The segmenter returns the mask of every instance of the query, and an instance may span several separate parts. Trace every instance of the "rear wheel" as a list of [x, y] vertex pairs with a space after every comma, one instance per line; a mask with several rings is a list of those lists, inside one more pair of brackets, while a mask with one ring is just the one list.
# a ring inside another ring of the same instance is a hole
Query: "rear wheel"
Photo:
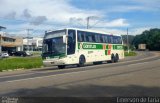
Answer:
[[111, 58], [111, 63], [115, 63], [115, 57], [114, 54]]
[[60, 69], [64, 69], [65, 67], [65, 65], [59, 65], [58, 68]]
[[115, 62], [118, 62], [119, 60], [119, 55], [117, 53], [115, 57]]
[[113, 53], [111, 56], [111, 60], [107, 61], [109, 63], [115, 63], [115, 57]]
[[82, 54], [79, 58], [79, 64], [76, 66], [80, 67], [84, 66], [84, 65], [86, 61], [84, 56]]

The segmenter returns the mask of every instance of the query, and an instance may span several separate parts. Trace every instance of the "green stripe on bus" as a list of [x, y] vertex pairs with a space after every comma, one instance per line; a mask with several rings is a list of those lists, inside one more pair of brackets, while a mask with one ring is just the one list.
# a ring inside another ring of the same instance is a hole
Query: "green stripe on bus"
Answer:
[[113, 45], [113, 50], [123, 50], [123, 45]]
[[[92, 49], [95, 50], [99, 50], [103, 49], [106, 50], [107, 49], [108, 50], [109, 49], [109, 45], [107, 44], [99, 44], [91, 43], [87, 43], [79, 42], [78, 45], [78, 49], [90, 49], [88, 50]], [[117, 44], [119, 45], [115, 44], [110, 44], [112, 45], [112, 49], [115, 50], [123, 50], [123, 45]]]
[[105, 50], [105, 55], [108, 55], [108, 50]]

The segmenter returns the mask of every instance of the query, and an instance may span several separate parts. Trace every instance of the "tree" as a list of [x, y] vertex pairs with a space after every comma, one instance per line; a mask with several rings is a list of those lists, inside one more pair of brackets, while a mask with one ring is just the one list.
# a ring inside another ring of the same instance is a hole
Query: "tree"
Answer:
[[154, 28], [156, 29], [150, 29], [149, 31], [147, 30], [142, 33], [143, 34], [137, 35], [136, 35], [132, 43], [132, 44], [136, 46], [136, 48], [138, 48], [138, 44], [146, 44], [148, 49], [151, 50], [160, 50], [160, 29]]

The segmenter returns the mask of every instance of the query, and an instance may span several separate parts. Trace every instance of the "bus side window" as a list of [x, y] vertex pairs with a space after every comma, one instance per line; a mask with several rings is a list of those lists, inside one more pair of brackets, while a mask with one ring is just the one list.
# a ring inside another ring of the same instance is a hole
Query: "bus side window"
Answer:
[[98, 42], [97, 35], [96, 33], [95, 35], [95, 42], [97, 43]]
[[114, 44], [122, 44], [121, 37], [117, 36], [114, 36]]
[[113, 40], [113, 36], [111, 35], [110, 39], [111, 37], [111, 43], [113, 44], [114, 43]]
[[86, 33], [85, 38], [86, 36], [86, 42], [90, 42], [89, 39], [89, 33]]
[[112, 35], [110, 36], [111, 42], [113, 45], [113, 36]]
[[105, 43], [105, 36], [103, 34], [102, 37], [103, 43]]
[[92, 36], [91, 33], [87, 32], [86, 36], [87, 42], [93, 42]]
[[118, 39], [118, 44], [122, 44], [122, 40], [121, 37], [116, 38]]
[[110, 36], [107, 36], [108, 40], [108, 43], [111, 43], [111, 39]]
[[113, 36], [112, 35], [108, 35], [108, 43], [113, 43]]
[[96, 42], [95, 36], [92, 32], [91, 34], [93, 43], [94, 42]]
[[84, 42], [84, 34], [83, 33], [81, 34], [82, 42]]
[[83, 42], [84, 42], [88, 41], [86, 39], [86, 34], [87, 33], [83, 32], [82, 33]]
[[105, 37], [105, 43], [108, 43], [108, 38], [106, 34]]
[[75, 48], [76, 40], [75, 42], [76, 35], [75, 34], [75, 30], [68, 30], [68, 40], [67, 53], [68, 55], [76, 53], [75, 52]]
[[100, 41], [100, 43], [103, 43], [103, 38], [101, 34], [99, 35]]
[[96, 34], [96, 42], [99, 43], [100, 43], [100, 35], [98, 34]]
[[116, 37], [117, 36], [113, 36], [113, 44], [117, 44]]
[[78, 33], [78, 41], [81, 42], [83, 41], [82, 38], [81, 32], [79, 30]]

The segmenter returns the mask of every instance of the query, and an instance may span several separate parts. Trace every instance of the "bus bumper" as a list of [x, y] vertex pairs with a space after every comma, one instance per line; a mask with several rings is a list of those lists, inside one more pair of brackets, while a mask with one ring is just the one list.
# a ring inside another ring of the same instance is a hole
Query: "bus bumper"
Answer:
[[67, 63], [63, 60], [43, 60], [43, 65], [46, 66], [54, 66], [61, 65], [65, 65]]

